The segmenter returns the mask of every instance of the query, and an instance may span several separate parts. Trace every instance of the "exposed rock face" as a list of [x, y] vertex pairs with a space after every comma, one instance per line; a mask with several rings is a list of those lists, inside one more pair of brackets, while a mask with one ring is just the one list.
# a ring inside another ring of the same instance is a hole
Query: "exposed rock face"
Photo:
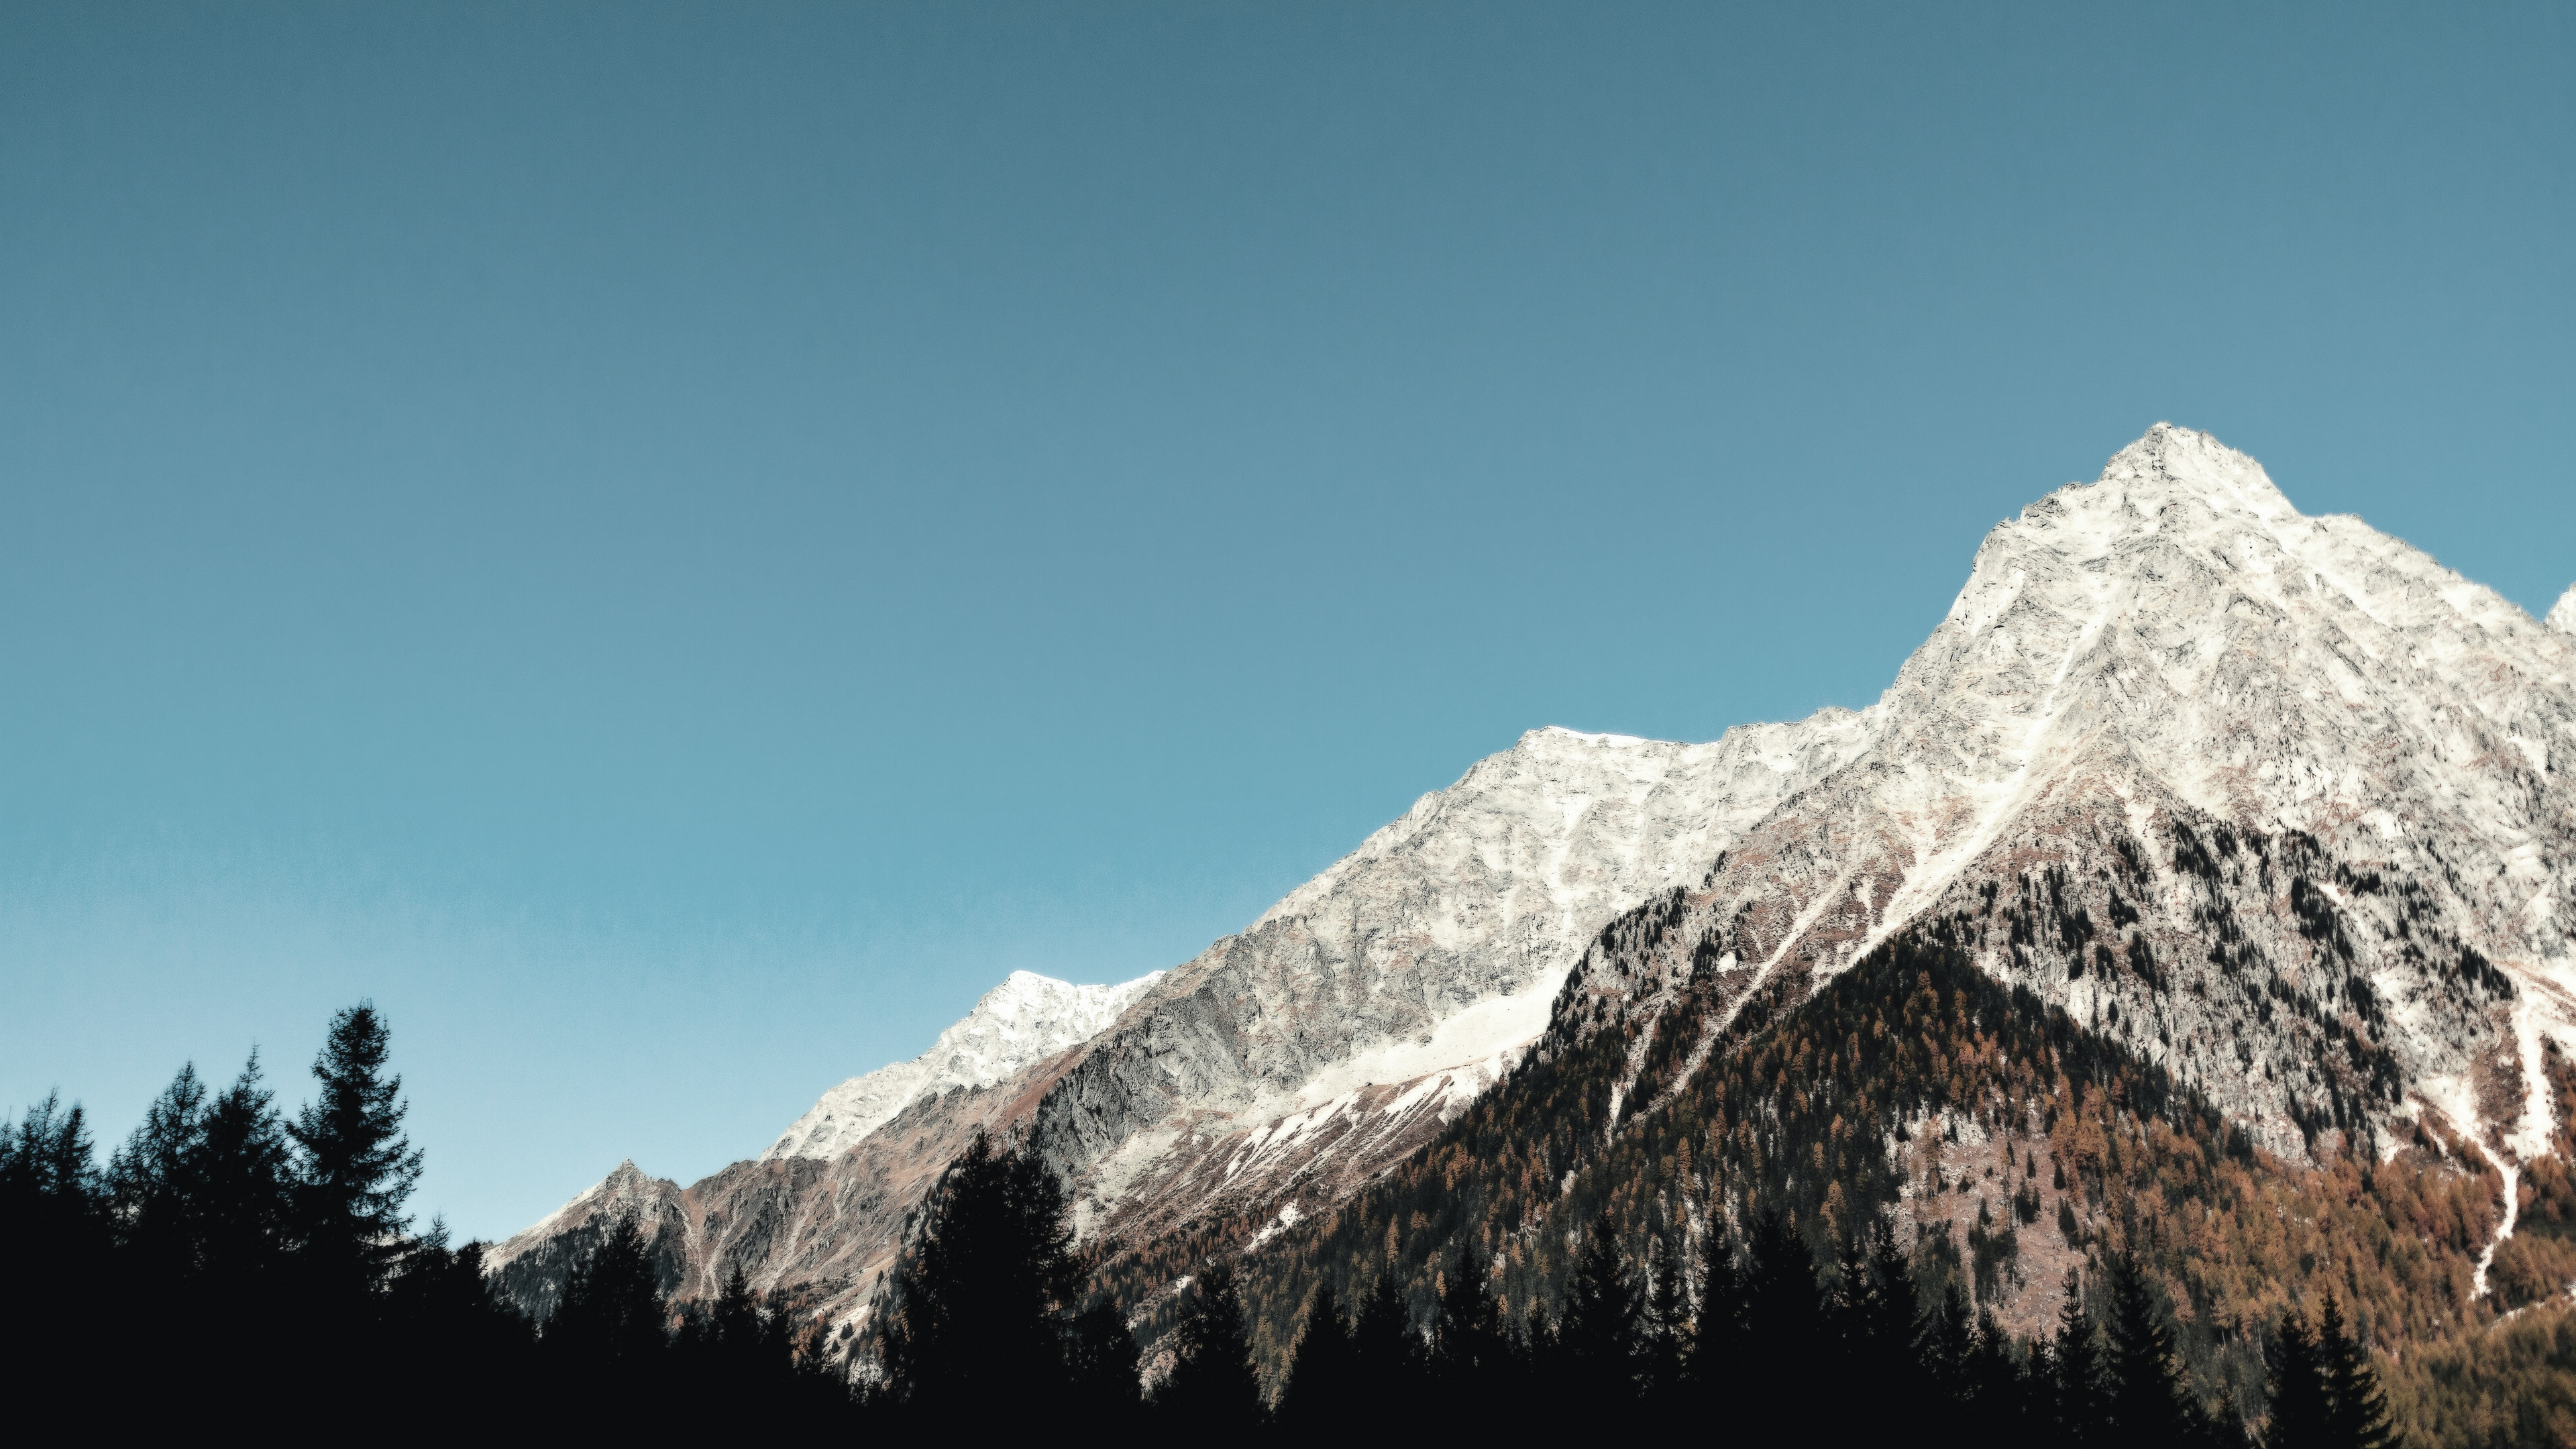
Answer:
[[[1951, 612], [1870, 709], [1739, 729], [1706, 746], [1536, 730], [1409, 811], [1250, 926], [1149, 984], [1095, 1034], [1007, 1071], [1008, 1052], [914, 1080], [891, 1069], [843, 1085], [761, 1160], [648, 1199], [684, 1292], [706, 1292], [737, 1264], [760, 1286], [809, 1282], [845, 1316], [862, 1312], [934, 1176], [981, 1126], [1028, 1140], [1068, 1177], [1082, 1231], [1142, 1239], [1199, 1213], [1315, 1210], [1425, 1141], [1544, 1031], [1560, 1042], [1624, 1015], [1655, 1030], [1697, 1031], [1779, 971], [1834, 972], [1909, 922], [1950, 933], [1993, 971], [2112, 1029], [2194, 1081], [2277, 1149], [2407, 1112], [2438, 1111], [2479, 1132], [2501, 1162], [2546, 1149], [2549, 1107], [2536, 1062], [2544, 1033], [2575, 1041], [2576, 640], [2354, 519], [2299, 516], [2252, 461], [2202, 435], [2160, 424], [2087, 485], [2062, 488], [1990, 533]], [[566, 1236], [625, 1202], [602, 1186], [494, 1255], [502, 1270], [540, 1282]]]
[[1720, 1012], [1772, 971], [1835, 971], [1908, 922], [1945, 918], [1989, 969], [2118, 1032], [2196, 1084], [2278, 1150], [2397, 1111], [2439, 1110], [2504, 1149], [2543, 1150], [2550, 1112], [2537, 1065], [2540, 1033], [2569, 1034], [2576, 1010], [2570, 863], [2576, 861], [2576, 642], [2356, 519], [2299, 516], [2251, 460], [2191, 431], [2159, 425], [2088, 486], [2063, 488], [1991, 533], [1956, 604], [1877, 706], [1873, 747], [1752, 831], [1694, 888], [1619, 926], [1587, 956], [1556, 1018], [1568, 1035], [1623, 1011], [1651, 1018], [1688, 996]]
[[[1431, 794], [1253, 924], [1160, 979], [1090, 992], [1142, 992], [1111, 1027], [1079, 1046], [1002, 1074], [953, 1068], [942, 1048], [982, 1037], [972, 1016], [921, 1060], [844, 1083], [757, 1162], [738, 1164], [675, 1194], [681, 1224], [666, 1233], [682, 1293], [709, 1293], [739, 1264], [757, 1287], [809, 1282], [846, 1313], [855, 1313], [892, 1259], [913, 1206], [980, 1125], [1033, 1137], [1075, 1187], [1081, 1227], [1136, 1232], [1221, 1200], [1265, 1200], [1295, 1182], [1324, 1197], [1412, 1149], [1544, 1028], [1548, 1004], [1588, 937], [1622, 911], [1680, 881], [1783, 799], [1867, 746], [1866, 720], [1832, 708], [1797, 724], [1740, 727], [1712, 745], [1680, 745], [1546, 728], [1479, 764], [1450, 789]], [[550, 1244], [620, 1201], [597, 1190], [491, 1252], [490, 1264], [516, 1290], [520, 1261], [555, 1262]], [[900, 1094], [894, 1116], [867, 1122]]]
[[1159, 971], [1119, 985], [1074, 985], [1025, 971], [1017, 971], [978, 1001], [968, 1016], [944, 1031], [927, 1054], [849, 1080], [829, 1091], [762, 1155], [762, 1161], [794, 1156], [828, 1161], [854, 1145], [916, 1099], [956, 1089], [988, 1087], [1034, 1063], [1098, 1035], [1162, 975]]

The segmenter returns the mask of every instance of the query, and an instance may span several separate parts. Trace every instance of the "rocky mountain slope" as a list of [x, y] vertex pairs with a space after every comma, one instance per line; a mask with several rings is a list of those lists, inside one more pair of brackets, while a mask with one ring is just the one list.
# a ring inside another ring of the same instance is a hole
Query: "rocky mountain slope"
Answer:
[[1993, 530], [1949, 614], [1877, 704], [1688, 746], [1539, 730], [1415, 807], [1246, 929], [1153, 981], [1095, 1035], [1013, 1069], [908, 1089], [879, 1073], [843, 1086], [765, 1156], [687, 1188], [614, 1178], [494, 1254], [499, 1270], [531, 1304], [601, 1214], [650, 1205], [675, 1287], [701, 1292], [736, 1265], [761, 1285], [807, 1283], [843, 1317], [862, 1311], [928, 1183], [980, 1125], [1033, 1141], [1074, 1185], [1082, 1231], [1136, 1242], [1225, 1218], [1275, 1239], [1424, 1145], [1526, 1051], [1577, 1053], [1613, 1030], [1629, 1063], [1606, 1104], [1610, 1132], [1689, 1082], [1748, 997], [1831, 977], [1909, 924], [1938, 925], [1984, 969], [2168, 1069], [2272, 1151], [2299, 1159], [2347, 1140], [2381, 1142], [2421, 1118], [2512, 1173], [2555, 1139], [2541, 1053], [2576, 1028], [2570, 862], [2576, 859], [2576, 640], [2354, 519], [2299, 516], [2253, 461], [2189, 430], [2160, 426], [2114, 458], [2096, 483], [2061, 489]]
[[1094, 1005], [1052, 1017], [1053, 1032], [1021, 1032], [1014, 1050], [1039, 1051], [1089, 1024], [1120, 993], [1142, 992], [1097, 1037], [1024, 1062], [989, 1050], [966, 1069], [952, 1058], [993, 1034], [976, 1015], [999, 1019], [998, 991], [922, 1058], [836, 1087], [767, 1153], [690, 1186], [613, 1178], [491, 1251], [486, 1262], [523, 1304], [541, 1310], [607, 1218], [649, 1198], [667, 1282], [683, 1295], [710, 1291], [737, 1265], [761, 1288], [809, 1282], [842, 1314], [857, 1313], [893, 1254], [922, 1192], [979, 1127], [1041, 1133], [1080, 1192], [1077, 1210], [1086, 1231], [1136, 1232], [1216, 1202], [1267, 1202], [1289, 1181], [1354, 1182], [1419, 1145], [1535, 1037], [1575, 955], [1605, 920], [1676, 883], [1785, 798], [1867, 745], [1862, 716], [1830, 709], [1797, 724], [1742, 726], [1711, 745], [1683, 745], [1537, 729], [1384, 828], [1255, 922], [1178, 969], [1120, 987], [1060, 988]]
[[1097, 1036], [1162, 975], [1158, 971], [1119, 985], [1075, 985], [1019, 970], [978, 1001], [968, 1016], [945, 1030], [924, 1056], [861, 1075], [830, 1090], [762, 1155], [762, 1160], [796, 1157], [830, 1161], [919, 1098], [958, 1089], [988, 1087], [1037, 1061]]

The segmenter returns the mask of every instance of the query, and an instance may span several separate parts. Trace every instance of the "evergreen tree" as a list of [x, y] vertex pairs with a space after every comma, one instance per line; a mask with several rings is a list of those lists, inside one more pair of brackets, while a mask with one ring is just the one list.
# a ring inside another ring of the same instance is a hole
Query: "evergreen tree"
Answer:
[[1738, 1263], [1735, 1245], [1723, 1222], [1713, 1219], [1701, 1245], [1701, 1288], [1685, 1375], [1691, 1400], [1705, 1405], [1725, 1402], [1735, 1398], [1740, 1373], [1751, 1347], [1744, 1274]]
[[1068, 1390], [1072, 1302], [1080, 1285], [1061, 1186], [1034, 1153], [1000, 1150], [981, 1132], [942, 1178], [921, 1240], [897, 1277], [894, 1310], [882, 1341], [883, 1399], [895, 1405], [952, 1413], [971, 1410], [987, 1417], [1038, 1411], [1029, 1397], [996, 1406], [988, 1389], [995, 1380], [1018, 1384], [1040, 1398]]
[[1462, 1433], [1472, 1434], [1502, 1427], [1501, 1407], [1511, 1390], [1514, 1366], [1514, 1339], [1490, 1288], [1490, 1268], [1463, 1253], [1455, 1271], [1445, 1277], [1432, 1333], [1431, 1372], [1444, 1412], [1458, 1423]]
[[670, 1340], [669, 1315], [650, 1248], [635, 1216], [618, 1218], [597, 1250], [570, 1271], [554, 1312], [545, 1325], [542, 1345], [559, 1372], [570, 1371], [613, 1380], [638, 1379], [658, 1364]]
[[187, 1164], [195, 1206], [194, 1232], [204, 1271], [233, 1281], [235, 1291], [245, 1291], [248, 1282], [278, 1271], [292, 1242], [294, 1173], [285, 1124], [272, 1105], [272, 1094], [264, 1088], [256, 1050], [234, 1083], [214, 1098], [203, 1113], [195, 1149]]
[[1342, 1423], [1356, 1411], [1361, 1369], [1352, 1334], [1341, 1318], [1331, 1283], [1319, 1285], [1309, 1306], [1277, 1410], [1282, 1428], [1311, 1433]]
[[140, 1271], [175, 1279], [192, 1279], [202, 1266], [195, 1230], [200, 1208], [194, 1188], [195, 1164], [202, 1159], [206, 1090], [192, 1063], [184, 1064], [168, 1086], [148, 1104], [142, 1120], [110, 1160], [107, 1171], [108, 1190], [124, 1247], [141, 1258]]
[[2069, 1266], [2063, 1281], [2058, 1333], [2048, 1356], [2052, 1382], [2049, 1386], [2056, 1429], [2067, 1443], [2108, 1443], [2109, 1371], [2092, 1317], [2083, 1302], [2081, 1277], [2076, 1267]]
[[[2029, 1361], [2016, 1353], [2013, 1338], [1988, 1311], [1981, 1311], [1965, 1371], [1968, 1398], [1983, 1414], [2000, 1415], [2004, 1421], [2028, 1425], [2046, 1422], [2032, 1401], [2038, 1385], [2047, 1381], [2045, 1343], [2032, 1344]], [[1953, 1281], [1948, 1295], [1964, 1305], [1964, 1293]]]
[[2337, 1296], [2329, 1289], [2321, 1311], [2316, 1347], [2329, 1400], [2329, 1442], [2339, 1446], [2351, 1446], [2355, 1449], [2387, 1449], [2396, 1442], [2377, 1377], [2361, 1344], [2347, 1333]]
[[1644, 1355], [1644, 1308], [1635, 1283], [1623, 1269], [1614, 1231], [1607, 1221], [1597, 1223], [1584, 1244], [1556, 1331], [1555, 1353], [1568, 1380], [1569, 1398], [1576, 1404], [1610, 1406], [1636, 1398]]
[[1140, 1405], [1140, 1349], [1126, 1320], [1113, 1302], [1101, 1301], [1073, 1317], [1068, 1337], [1069, 1412], [1080, 1422], [1093, 1425], [1123, 1423], [1132, 1420]]
[[106, 1189], [94, 1162], [84, 1109], [77, 1103], [64, 1110], [57, 1093], [50, 1093], [42, 1103], [27, 1109], [17, 1125], [0, 1122], [0, 1222], [22, 1231], [53, 1229], [70, 1222], [103, 1222], [107, 1199]]
[[1260, 1428], [1266, 1420], [1258, 1376], [1252, 1365], [1242, 1303], [1229, 1271], [1220, 1265], [1203, 1271], [1196, 1283], [1190, 1312], [1176, 1331], [1175, 1364], [1154, 1400], [1154, 1409], [1168, 1431], [1186, 1433], [1246, 1433]]
[[1813, 1256], [1792, 1223], [1781, 1215], [1766, 1215], [1755, 1222], [1741, 1295], [1743, 1336], [1741, 1384], [1794, 1401], [1809, 1401], [1822, 1390], [1830, 1369], [1830, 1355]]
[[1423, 1343], [1413, 1332], [1406, 1304], [1389, 1276], [1380, 1275], [1364, 1298], [1351, 1326], [1350, 1341], [1355, 1363], [1355, 1408], [1370, 1421], [1396, 1433], [1411, 1427], [1425, 1384]]
[[1691, 1324], [1681, 1250], [1671, 1235], [1660, 1235], [1651, 1263], [1652, 1279], [1644, 1306], [1643, 1383], [1648, 1397], [1666, 1401], [1681, 1391], [1691, 1343]]
[[1923, 1315], [1917, 1343], [1917, 1359], [1935, 1394], [1957, 1403], [1977, 1403], [1988, 1396], [1983, 1374], [1972, 1372], [1981, 1349], [1979, 1325], [1972, 1315], [1966, 1294], [1954, 1278], [1946, 1283], [1940, 1301]]
[[2336, 1442], [2332, 1436], [2329, 1393], [2316, 1339], [2302, 1313], [2294, 1306], [2286, 1310], [2265, 1351], [2269, 1412], [2262, 1440], [2264, 1449], [2322, 1449]]
[[2167, 1446], [2195, 1437], [2197, 1427], [2179, 1382], [2172, 1335], [2148, 1277], [2132, 1254], [2122, 1253], [2110, 1262], [2111, 1315], [2107, 1324], [2110, 1415], [2118, 1443], [2137, 1446]]
[[313, 1068], [321, 1090], [288, 1131], [302, 1154], [299, 1223], [313, 1272], [351, 1287], [371, 1291], [384, 1285], [402, 1251], [409, 1221], [403, 1210], [422, 1169], [422, 1154], [412, 1148], [400, 1129], [408, 1107], [400, 1100], [400, 1078], [386, 1075], [391, 1033], [369, 1001], [336, 1012]]

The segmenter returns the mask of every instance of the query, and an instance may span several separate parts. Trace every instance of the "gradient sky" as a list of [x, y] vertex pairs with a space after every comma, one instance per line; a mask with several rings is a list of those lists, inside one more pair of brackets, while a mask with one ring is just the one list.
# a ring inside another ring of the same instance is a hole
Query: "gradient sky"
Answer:
[[61, 1087], [119, 1138], [183, 1058], [226, 1077], [256, 1042], [291, 1102], [332, 1007], [370, 996], [389, 1014], [429, 1170], [417, 1203], [472, 1236], [521, 1228], [625, 1158], [685, 1181], [760, 1149], [832, 1082], [914, 1052], [1010, 969], [1117, 980], [1183, 960], [1530, 726], [1680, 737], [1871, 700], [1949, 605], [1984, 529], [2169, 418], [2254, 452], [2305, 511], [2355, 511], [2539, 613], [2576, 574], [2576, 9], [2553, 7], [1301, 6], [14, 5], [0, 9], [0, 1107]]

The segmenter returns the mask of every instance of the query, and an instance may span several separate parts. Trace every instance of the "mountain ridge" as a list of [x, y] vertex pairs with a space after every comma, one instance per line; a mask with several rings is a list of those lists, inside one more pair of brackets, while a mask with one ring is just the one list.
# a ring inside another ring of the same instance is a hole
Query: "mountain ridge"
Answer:
[[2201, 434], [2159, 423], [2088, 483], [2056, 489], [1989, 533], [1948, 613], [1876, 703], [1683, 745], [1541, 728], [1432, 793], [1236, 934], [1155, 979], [1097, 1033], [1007, 1075], [914, 1097], [827, 1162], [772, 1153], [677, 1193], [679, 1278], [702, 1286], [726, 1263], [764, 1283], [811, 1282], [844, 1321], [864, 1314], [920, 1190], [978, 1128], [1028, 1141], [1070, 1182], [1083, 1237], [1149, 1238], [1216, 1213], [1283, 1222], [1324, 1208], [1425, 1144], [1529, 1050], [1566, 1051], [1614, 1022], [1714, 1043], [1730, 1010], [1787, 971], [1822, 981], [1917, 921], [1949, 921], [1988, 972], [2110, 1031], [2208, 1092], [2274, 1152], [2385, 1137], [2392, 1121], [2438, 1121], [2512, 1171], [2556, 1139], [2539, 1059], [2576, 1016], [2568, 874], [2576, 833], [2564, 762], [2576, 758], [2576, 640], [2497, 596], [2355, 519], [2299, 515], [2255, 461]]

